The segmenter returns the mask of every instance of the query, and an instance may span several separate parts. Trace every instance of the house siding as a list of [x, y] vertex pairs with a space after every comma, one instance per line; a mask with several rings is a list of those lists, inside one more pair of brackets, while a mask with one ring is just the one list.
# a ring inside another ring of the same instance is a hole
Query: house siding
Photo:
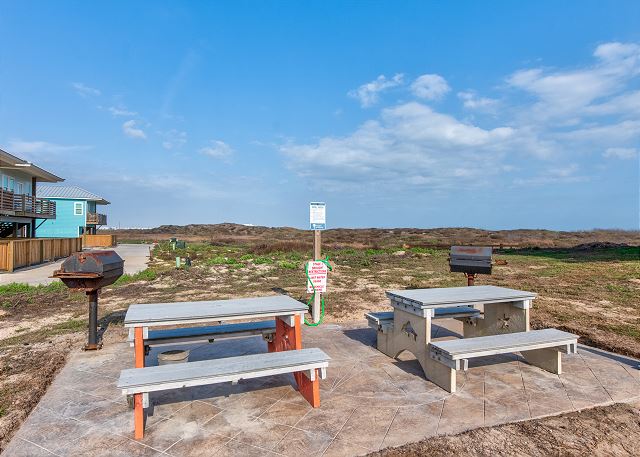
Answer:
[[[37, 237], [49, 238], [70, 237], [75, 237], [79, 236], [79, 227], [85, 227], [88, 202], [81, 200], [59, 199], [49, 198], [56, 202], [56, 218], [46, 220], [42, 223], [42, 219], [38, 219], [36, 225], [36, 233]], [[82, 215], [74, 215], [74, 203], [81, 203], [83, 210]]]
[[[5, 190], [9, 190], [18, 193], [30, 195], [31, 193], [31, 175], [19, 171], [9, 170], [3, 170], [0, 174], [0, 187]], [[22, 192], [19, 192], [19, 184], [22, 184]]]

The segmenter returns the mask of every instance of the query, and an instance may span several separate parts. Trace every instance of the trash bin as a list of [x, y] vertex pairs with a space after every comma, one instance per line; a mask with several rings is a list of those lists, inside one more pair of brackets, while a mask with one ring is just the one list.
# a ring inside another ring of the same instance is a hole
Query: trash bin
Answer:
[[158, 355], [158, 365], [166, 365], [171, 364], [184, 363], [188, 362], [189, 352], [188, 350], [171, 350], [163, 352]]

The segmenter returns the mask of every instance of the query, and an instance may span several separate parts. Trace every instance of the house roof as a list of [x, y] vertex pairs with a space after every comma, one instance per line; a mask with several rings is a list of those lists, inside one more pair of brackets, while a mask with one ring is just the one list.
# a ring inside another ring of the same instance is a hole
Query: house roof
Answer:
[[47, 198], [72, 199], [94, 201], [98, 204], [102, 204], [106, 205], [111, 203], [110, 202], [99, 196], [77, 186], [42, 185], [36, 187], [36, 193], [38, 197]]
[[37, 182], [61, 182], [65, 180], [43, 169], [38, 167], [27, 161], [19, 158], [1, 149], [0, 150], [0, 169], [10, 169], [20, 171], [35, 177]]

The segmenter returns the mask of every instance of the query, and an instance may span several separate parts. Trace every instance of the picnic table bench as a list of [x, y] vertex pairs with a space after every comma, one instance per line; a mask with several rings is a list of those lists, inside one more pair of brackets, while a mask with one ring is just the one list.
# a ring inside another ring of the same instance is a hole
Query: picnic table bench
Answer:
[[[135, 439], [142, 439], [144, 432], [144, 409], [149, 406], [148, 393], [155, 391], [246, 379], [283, 373], [293, 373], [299, 391], [314, 408], [320, 405], [319, 380], [325, 378], [329, 357], [318, 349], [302, 349], [301, 322], [307, 306], [285, 295], [225, 300], [131, 305], [125, 317], [124, 326], [129, 329], [135, 355], [135, 369], [122, 370], [118, 386], [125, 395], [133, 395]], [[268, 353], [241, 356], [172, 365], [145, 367], [145, 351], [150, 345], [181, 343], [256, 335], [261, 334], [267, 341]], [[261, 321], [209, 326], [202, 325], [237, 320], [246, 320], [261, 319]], [[155, 327], [200, 324], [195, 327], [171, 329], [157, 329]]]
[[[394, 358], [404, 351], [409, 351], [417, 358], [427, 378], [450, 392], [455, 392], [455, 373], [457, 369], [466, 369], [468, 358], [481, 356], [488, 348], [505, 347], [507, 352], [520, 352], [529, 363], [554, 372], [560, 371], [559, 352], [551, 349], [555, 343], [550, 332], [539, 333], [530, 332], [529, 313], [535, 293], [494, 286], [462, 287], [403, 290], [394, 290], [385, 292], [394, 310], [390, 312], [374, 312], [366, 314], [369, 325], [377, 329], [377, 349]], [[455, 342], [432, 342], [431, 323], [436, 319], [452, 318], [463, 322], [463, 339]], [[459, 358], [447, 352], [447, 348], [455, 348], [457, 344], [476, 349], [465, 356]], [[550, 346], [534, 347], [526, 344], [518, 349], [514, 349], [516, 340], [526, 342], [538, 338], [545, 339]], [[578, 338], [572, 335], [574, 341]]]

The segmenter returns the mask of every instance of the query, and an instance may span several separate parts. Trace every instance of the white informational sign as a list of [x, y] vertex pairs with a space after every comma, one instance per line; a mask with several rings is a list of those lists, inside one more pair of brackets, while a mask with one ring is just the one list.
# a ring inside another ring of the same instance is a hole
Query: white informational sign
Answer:
[[322, 230], [326, 229], [326, 204], [323, 202], [310, 202], [310, 229], [315, 230]]
[[[314, 290], [311, 283], [313, 282], [313, 286], [315, 286], [315, 292], [322, 293], [326, 292], [327, 283], [328, 269], [327, 265], [322, 262], [318, 261], [309, 261], [308, 264], [308, 273], [309, 277], [307, 280], [307, 292], [312, 294]], [[308, 281], [310, 277], [311, 281]]]

